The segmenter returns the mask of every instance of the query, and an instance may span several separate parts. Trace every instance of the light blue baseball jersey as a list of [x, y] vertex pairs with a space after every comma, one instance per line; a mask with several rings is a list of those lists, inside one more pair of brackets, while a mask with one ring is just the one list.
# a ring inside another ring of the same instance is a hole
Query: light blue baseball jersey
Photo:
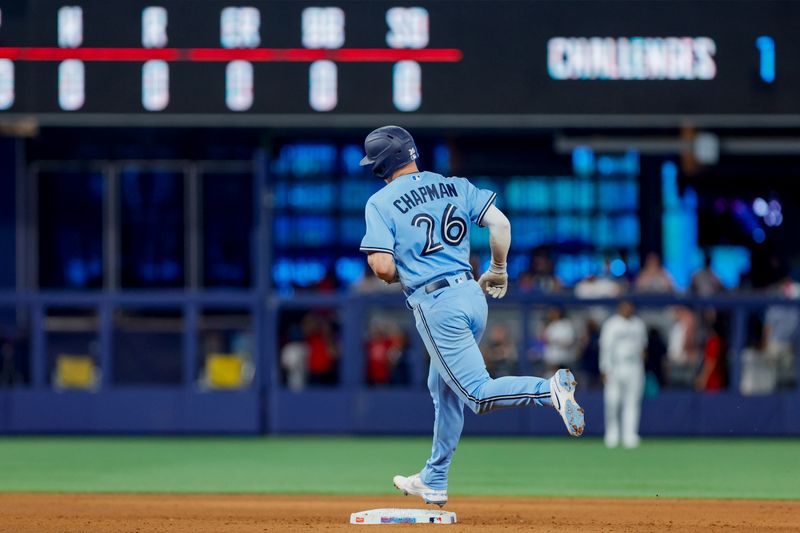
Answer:
[[471, 270], [469, 262], [469, 233], [472, 222], [481, 225], [484, 215], [497, 197], [492, 191], [478, 189], [464, 178], [448, 178], [432, 172], [419, 172], [398, 177], [371, 197], [366, 206], [366, 233], [359, 248], [364, 252], [383, 252], [393, 254], [402, 283], [412, 290], [441, 278], [448, 278], [448, 284], [430, 293], [423, 290], [415, 291], [405, 300], [415, 317], [416, 327], [430, 356], [428, 384], [434, 407], [434, 432], [431, 456], [420, 472], [420, 479], [432, 489], [447, 489], [449, 468], [463, 427], [465, 404], [475, 413], [483, 413], [502, 408], [538, 405], [551, 405], [549, 381], [534, 376], [490, 378], [478, 344], [485, 328], [488, 310], [485, 295], [475, 280], [469, 280], [465, 274]]
[[365, 210], [366, 232], [359, 249], [365, 253], [376, 252], [392, 253], [403, 285], [413, 289], [448, 274], [471, 270], [469, 238], [471, 222], [481, 225], [483, 217], [496, 198], [496, 194], [491, 191], [477, 188], [464, 178], [447, 177], [431, 172], [420, 172], [400, 176], [375, 193], [368, 201]]

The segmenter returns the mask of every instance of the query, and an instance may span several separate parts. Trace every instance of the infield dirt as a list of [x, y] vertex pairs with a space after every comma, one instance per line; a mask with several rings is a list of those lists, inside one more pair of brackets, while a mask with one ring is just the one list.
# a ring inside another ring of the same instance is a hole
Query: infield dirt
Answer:
[[[421, 507], [414, 499], [397, 496], [370, 497], [263, 495], [52, 494], [26, 494], [0, 493], [0, 532], [126, 532], [139, 533], [155, 531], [204, 533], [284, 531], [289, 532], [363, 530], [374, 530], [377, 526], [349, 525], [349, 514], [354, 511], [387, 507]], [[560, 498], [454, 497], [445, 508], [458, 514], [459, 524], [444, 526], [417, 526], [399, 525], [383, 526], [381, 530], [432, 527], [446, 527], [445, 531], [461, 532], [514, 531], [671, 531], [800, 531], [800, 501]]]

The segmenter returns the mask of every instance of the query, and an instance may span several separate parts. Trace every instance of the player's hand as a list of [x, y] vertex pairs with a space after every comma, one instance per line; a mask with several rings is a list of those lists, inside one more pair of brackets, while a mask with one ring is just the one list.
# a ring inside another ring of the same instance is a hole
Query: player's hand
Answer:
[[479, 286], [489, 295], [496, 299], [503, 298], [507, 292], [508, 282], [508, 277], [505, 265], [498, 265], [492, 262], [489, 270], [482, 275], [478, 281]]
[[394, 278], [389, 281], [384, 281], [385, 284], [390, 285], [395, 283], [399, 283], [401, 280], [399, 275], [399, 271], [396, 270]]

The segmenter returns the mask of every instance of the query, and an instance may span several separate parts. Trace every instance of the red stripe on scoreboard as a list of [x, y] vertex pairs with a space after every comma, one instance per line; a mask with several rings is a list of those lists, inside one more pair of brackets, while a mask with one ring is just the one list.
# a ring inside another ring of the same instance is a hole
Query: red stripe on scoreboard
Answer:
[[329, 60], [337, 62], [395, 62], [407, 60], [422, 62], [449, 63], [462, 61], [463, 55], [461, 50], [450, 48], [428, 49], [395, 49], [361, 48], [325, 49], [288, 48], [229, 49], [215, 48], [76, 48], [33, 47], [0, 47], [0, 59], [8, 59], [16, 61], [61, 61], [71, 59], [86, 61], [111, 62], [142, 62], [151, 60], [199, 62], [227, 62], [237, 60], [243, 60], [253, 62], [296, 62], [305, 63], [320, 60]]

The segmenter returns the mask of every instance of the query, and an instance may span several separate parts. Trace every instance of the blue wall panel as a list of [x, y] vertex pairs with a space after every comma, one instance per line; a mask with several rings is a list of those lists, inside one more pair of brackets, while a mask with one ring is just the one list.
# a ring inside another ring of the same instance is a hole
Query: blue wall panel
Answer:
[[[341, 391], [330, 390], [296, 393], [277, 391], [272, 396], [275, 413], [269, 424], [269, 431], [279, 433], [432, 434], [433, 410], [429, 395], [423, 391]], [[760, 397], [744, 397], [735, 393], [701, 394], [685, 391], [667, 391], [654, 398], [647, 398], [643, 404], [641, 428], [642, 435], [696, 435], [719, 436], [748, 435], [800, 435], [800, 417], [795, 406], [800, 405], [800, 394], [789, 393]], [[549, 407], [498, 411], [483, 415], [476, 415], [466, 410], [464, 434], [549, 435], [565, 435], [565, 429], [559, 416]], [[587, 391], [578, 395], [587, 417], [586, 435], [602, 436], [604, 429], [602, 391]]]
[[179, 389], [140, 389], [136, 388], [94, 393], [86, 392], [63, 392], [31, 390], [17, 390], [0, 393], [0, 433], [231, 433], [254, 434], [260, 432], [262, 423], [257, 393], [251, 392], [196, 392]]
[[[297, 434], [404, 434], [431, 435], [434, 410], [427, 392], [399, 390], [373, 391], [367, 389], [354, 391], [331, 389], [300, 392], [276, 391], [265, 405], [254, 391], [201, 392], [170, 388], [133, 388], [94, 393], [22, 389], [0, 392], [0, 433], [89, 433], [179, 434], [222, 433], [257, 434], [263, 432]], [[701, 395], [688, 392], [666, 392], [644, 401], [641, 428], [642, 435], [696, 435], [717, 436], [800, 435], [799, 396], [789, 393], [760, 397], [744, 397], [731, 393]], [[547, 435], [565, 435], [560, 417], [548, 407], [499, 411], [478, 416], [466, 410], [464, 434]], [[602, 395], [601, 391], [589, 391], [578, 396], [587, 413], [586, 435], [603, 435]]]

